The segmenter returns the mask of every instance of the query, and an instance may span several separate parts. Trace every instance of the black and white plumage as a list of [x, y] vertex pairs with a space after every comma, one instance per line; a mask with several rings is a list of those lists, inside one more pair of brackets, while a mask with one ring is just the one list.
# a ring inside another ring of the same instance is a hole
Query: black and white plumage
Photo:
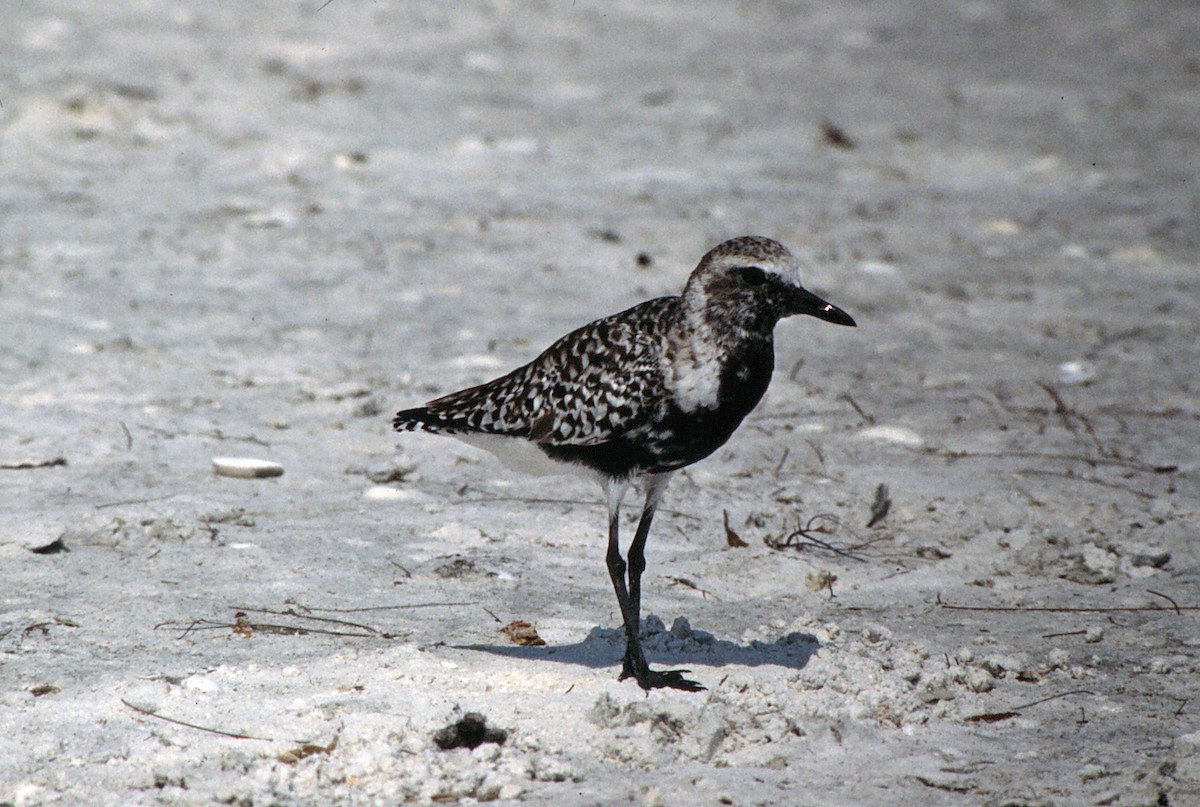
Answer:
[[[443, 396], [422, 407], [400, 411], [392, 422], [396, 430], [447, 434], [492, 451], [517, 469], [536, 472], [582, 472], [597, 479], [605, 489], [609, 519], [608, 566], [624, 621], [626, 645], [621, 678], [634, 677], [643, 688], [669, 687], [694, 691], [704, 688], [684, 677], [685, 670], [651, 671], [639, 641], [641, 575], [645, 567], [644, 548], [655, 510], [673, 472], [702, 459], [724, 444], [766, 391], [774, 366], [773, 330], [779, 319], [803, 313], [838, 325], [856, 325], [849, 315], [801, 287], [798, 262], [782, 244], [768, 238], [748, 236], [726, 241], [705, 254], [678, 297], [657, 298], [596, 321], [561, 338], [530, 363], [488, 383]], [[635, 483], [645, 492], [642, 516], [625, 560], [619, 552], [619, 509], [626, 491]]]

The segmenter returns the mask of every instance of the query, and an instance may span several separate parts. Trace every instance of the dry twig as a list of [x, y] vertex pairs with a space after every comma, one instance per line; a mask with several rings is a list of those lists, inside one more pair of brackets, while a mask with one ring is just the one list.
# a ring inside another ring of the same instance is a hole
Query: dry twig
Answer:
[[[934, 603], [939, 607], [948, 610], [990, 612], [1073, 613], [1113, 613], [1136, 612], [1161, 612], [1169, 609], [1156, 605], [1134, 606], [979, 606], [952, 604], [943, 601], [939, 592]], [[1177, 616], [1186, 612], [1200, 611], [1200, 606], [1180, 606], [1170, 597], [1147, 589], [1148, 593], [1154, 594], [1169, 601]]]
[[706, 599], [711, 596], [719, 601], [719, 599], [704, 589], [688, 578], [672, 576], [665, 578], [674, 584], [681, 585], [696, 591], [701, 594], [702, 598]]
[[1099, 456], [1018, 450], [998, 451], [977, 451], [955, 450], [933, 447], [926, 447], [923, 452], [952, 461], [969, 458], [995, 459], [1020, 458], [1054, 461], [1081, 462], [1092, 466], [1107, 465], [1123, 467], [1140, 472], [1158, 474], [1175, 473], [1178, 469], [1177, 465], [1155, 465], [1121, 457], [1109, 456]]
[[872, 415], [868, 414], [858, 403], [854, 398], [847, 393], [845, 393], [838, 397], [847, 402], [864, 421], [870, 425], [876, 425], [876, 418]]
[[165, 721], [173, 724], [206, 732], [236, 739], [246, 739], [273, 742], [278, 741], [271, 738], [261, 737], [238, 732], [233, 732], [200, 725], [163, 715], [156, 711], [135, 705], [121, 698], [122, 704], [143, 715]]
[[764, 539], [764, 543], [771, 548], [778, 550], [793, 548], [799, 551], [812, 547], [825, 550], [844, 557], [861, 562], [867, 562], [864, 558], [858, 556], [853, 552], [868, 547], [872, 542], [861, 542], [844, 550], [813, 535], [815, 531], [832, 532], [823, 526], [814, 526], [823, 520], [844, 528], [857, 538], [858, 536], [843, 522], [832, 514], [817, 514], [812, 517], [802, 526], [798, 527], [786, 535], [774, 536], [767, 535]]
[[1056, 694], [1013, 707], [1008, 711], [977, 714], [963, 718], [968, 722], [996, 722], [1018, 716], [1022, 710], [1054, 700], [1075, 695], [1095, 695], [1092, 691], [1079, 689]]

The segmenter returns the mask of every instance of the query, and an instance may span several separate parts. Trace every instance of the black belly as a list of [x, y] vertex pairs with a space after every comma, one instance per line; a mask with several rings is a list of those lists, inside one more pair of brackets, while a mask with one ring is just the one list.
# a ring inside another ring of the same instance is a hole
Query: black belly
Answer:
[[641, 474], [673, 471], [701, 460], [726, 443], [745, 417], [760, 401], [768, 386], [773, 370], [773, 345], [768, 341], [744, 347], [727, 363], [719, 382], [718, 403], [716, 407], [686, 412], [669, 402], [652, 420], [618, 438], [601, 444], [586, 446], [541, 444], [540, 448], [552, 459], [582, 465], [607, 476], [623, 478]]

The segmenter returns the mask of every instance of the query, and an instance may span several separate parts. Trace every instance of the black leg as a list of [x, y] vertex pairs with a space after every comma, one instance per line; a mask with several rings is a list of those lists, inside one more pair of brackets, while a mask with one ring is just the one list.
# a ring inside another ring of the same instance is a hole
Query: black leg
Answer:
[[636, 532], [628, 553], [628, 570], [630, 601], [635, 615], [640, 619], [641, 577], [646, 565], [644, 555], [644, 551], [652, 521], [659, 503], [668, 483], [670, 475], [650, 477], [647, 483], [642, 513]]
[[[628, 554], [628, 564], [621, 559], [618, 539], [619, 519], [610, 502], [609, 542], [607, 560], [625, 625], [626, 647], [620, 681], [632, 676], [644, 690], [663, 687], [692, 691], [704, 690], [703, 686], [684, 677], [685, 670], [655, 671], [650, 669], [640, 643], [640, 617], [641, 577], [645, 567], [644, 550], [655, 512], [668, 478], [664, 477], [653, 477], [647, 485], [645, 502], [640, 520]], [[624, 578], [626, 571], [628, 575], [628, 589]]]
[[[638, 633], [639, 627], [639, 619], [632, 607], [629, 593], [626, 587], [626, 574], [627, 564], [621, 556], [619, 546], [619, 511], [611, 511], [609, 518], [609, 538], [606, 559], [609, 572], [614, 588], [623, 620], [626, 638], [626, 648], [621, 679], [634, 674], [632, 664], [636, 664], [631, 658], [631, 653], [636, 651], [637, 656], [641, 655]], [[640, 666], [645, 667], [644, 658]]]
[[644, 555], [644, 551], [650, 528], [657, 506], [657, 501], [648, 497], [633, 540], [628, 551], [628, 589], [633, 612], [640, 621], [641, 578], [646, 566]]

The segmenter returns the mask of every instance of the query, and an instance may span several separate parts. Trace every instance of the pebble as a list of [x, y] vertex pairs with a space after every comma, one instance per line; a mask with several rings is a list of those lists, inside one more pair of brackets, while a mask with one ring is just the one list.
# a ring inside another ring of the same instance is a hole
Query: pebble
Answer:
[[25, 807], [25, 805], [33, 805], [42, 804], [49, 800], [51, 792], [39, 785], [32, 783], [22, 783], [12, 790], [13, 796], [13, 804], [17, 807]]
[[1185, 756], [1200, 755], [1200, 731], [1177, 736], [1174, 740], [1174, 750], [1181, 756]]
[[208, 677], [201, 675], [193, 675], [184, 679], [181, 684], [184, 689], [195, 692], [206, 693], [210, 693], [217, 692], [221, 687], [217, 682]]
[[1059, 379], [1061, 383], [1070, 385], [1086, 383], [1095, 379], [1097, 375], [1097, 368], [1093, 363], [1083, 360], [1076, 360], [1061, 363], [1058, 368]]
[[507, 782], [499, 786], [498, 799], [503, 802], [508, 802], [517, 800], [523, 792], [523, 788], [518, 784], [514, 782]]
[[214, 471], [219, 475], [237, 478], [264, 478], [277, 477], [283, 475], [284, 469], [282, 465], [271, 461], [241, 457], [213, 457], [212, 462]]
[[393, 482], [404, 482], [411, 473], [416, 470], [416, 463], [407, 461], [390, 461], [392, 462], [377, 463], [364, 468], [364, 473], [370, 481], [381, 485]]
[[858, 266], [859, 270], [868, 275], [890, 277], [900, 274], [894, 264], [885, 261], [869, 260], [861, 262]]
[[973, 667], [968, 670], [964, 677], [964, 683], [974, 692], [981, 693], [990, 691], [994, 685], [994, 681], [992, 676], [987, 670], [977, 667]]
[[378, 485], [368, 488], [363, 494], [364, 500], [379, 501], [402, 501], [414, 499], [417, 495], [410, 491], [399, 489], [385, 485]]
[[1003, 235], [1012, 235], [1019, 234], [1022, 229], [1020, 224], [1010, 219], [994, 219], [984, 223], [983, 229], [988, 232]]

